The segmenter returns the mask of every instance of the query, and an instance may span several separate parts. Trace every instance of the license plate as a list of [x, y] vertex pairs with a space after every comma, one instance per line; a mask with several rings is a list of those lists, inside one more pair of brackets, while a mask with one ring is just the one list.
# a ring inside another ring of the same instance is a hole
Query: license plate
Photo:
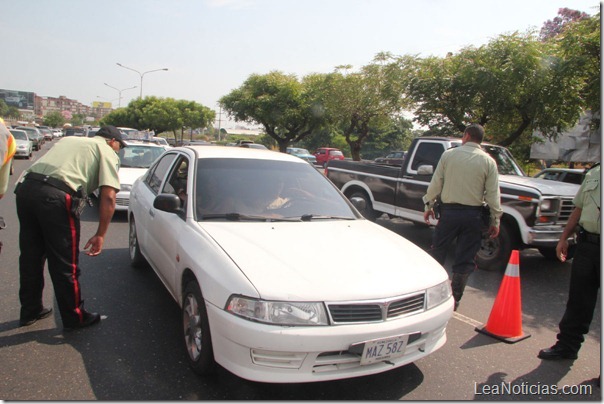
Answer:
[[409, 336], [407, 335], [401, 335], [399, 336], [374, 340], [365, 342], [360, 364], [362, 365], [366, 365], [386, 360], [399, 358], [404, 355]]

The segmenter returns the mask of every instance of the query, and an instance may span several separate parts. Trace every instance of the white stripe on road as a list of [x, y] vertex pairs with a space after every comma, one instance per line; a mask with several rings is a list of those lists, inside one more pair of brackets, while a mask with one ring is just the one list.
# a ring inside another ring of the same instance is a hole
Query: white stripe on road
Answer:
[[479, 327], [483, 326], [483, 323], [463, 315], [457, 312], [454, 312], [453, 315], [454, 318], [474, 327]]

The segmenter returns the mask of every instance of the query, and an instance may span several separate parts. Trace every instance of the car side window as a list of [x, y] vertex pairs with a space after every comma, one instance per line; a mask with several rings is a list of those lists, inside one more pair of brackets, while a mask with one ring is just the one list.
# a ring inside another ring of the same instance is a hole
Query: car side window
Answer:
[[162, 182], [175, 159], [177, 155], [173, 154], [167, 154], [160, 159], [150, 170], [145, 180], [147, 184], [156, 195], [159, 193], [160, 187]]
[[188, 173], [189, 161], [186, 156], [180, 156], [176, 162], [168, 179], [165, 183], [161, 193], [177, 195], [181, 201], [181, 206], [185, 211], [187, 202], [188, 188]]
[[412, 160], [411, 170], [416, 171], [420, 165], [432, 165], [435, 170], [437, 164], [445, 150], [442, 144], [440, 143], [425, 142], [419, 144], [415, 152], [414, 156]]

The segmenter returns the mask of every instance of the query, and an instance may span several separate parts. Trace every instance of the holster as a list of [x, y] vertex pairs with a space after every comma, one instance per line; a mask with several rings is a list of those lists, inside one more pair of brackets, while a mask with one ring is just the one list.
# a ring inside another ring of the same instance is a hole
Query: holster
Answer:
[[482, 205], [481, 212], [481, 216], [483, 224], [486, 228], [489, 228], [490, 226], [491, 221], [490, 218], [490, 210], [489, 206], [485, 204], [486, 205]]
[[82, 192], [82, 188], [80, 188], [70, 196], [72, 196], [71, 212], [75, 217], [79, 218], [82, 213], [87, 202], [87, 200], [83, 194]]

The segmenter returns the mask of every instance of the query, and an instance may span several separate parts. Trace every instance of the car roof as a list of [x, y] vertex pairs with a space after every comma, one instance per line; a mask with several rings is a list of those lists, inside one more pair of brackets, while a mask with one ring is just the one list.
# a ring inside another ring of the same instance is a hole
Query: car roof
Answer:
[[158, 148], [164, 148], [165, 145], [160, 145], [156, 143], [141, 140], [125, 139], [124, 141], [126, 145], [141, 145]]
[[237, 147], [192, 145], [173, 148], [168, 152], [190, 150], [194, 151], [199, 158], [245, 158], [265, 160], [285, 161], [303, 164], [307, 164], [307, 162], [289, 154], [269, 150]]
[[546, 172], [565, 172], [582, 173], [586, 170], [584, 169], [579, 169], [563, 168], [559, 168], [554, 167], [550, 168], [546, 168], [540, 171], [538, 174]]

